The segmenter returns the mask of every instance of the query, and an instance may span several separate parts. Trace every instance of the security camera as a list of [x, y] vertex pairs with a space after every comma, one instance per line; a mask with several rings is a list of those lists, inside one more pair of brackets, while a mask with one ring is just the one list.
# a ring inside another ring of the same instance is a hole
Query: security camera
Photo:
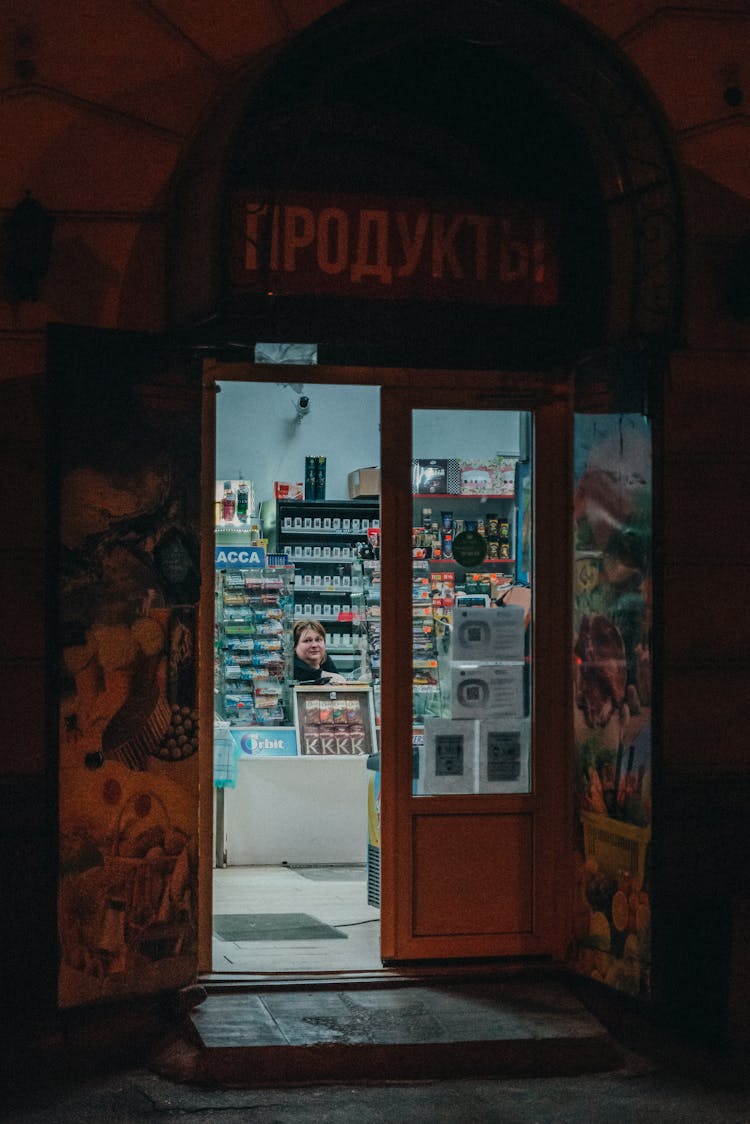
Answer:
[[305, 395], [301, 395], [297, 401], [296, 408], [298, 416], [301, 417], [306, 416], [310, 410], [310, 401], [309, 397]]

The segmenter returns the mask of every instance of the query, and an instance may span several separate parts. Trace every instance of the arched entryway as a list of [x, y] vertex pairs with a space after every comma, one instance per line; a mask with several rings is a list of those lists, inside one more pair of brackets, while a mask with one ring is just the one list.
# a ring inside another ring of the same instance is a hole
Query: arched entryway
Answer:
[[[344, 366], [435, 368], [463, 371], [570, 371], [586, 355], [584, 387], [598, 409], [642, 404], [645, 363], [621, 362], [620, 342], [636, 342], [624, 355], [648, 356], [673, 341], [679, 312], [680, 217], [677, 188], [667, 140], [648, 97], [629, 68], [583, 24], [554, 7], [499, 4], [380, 6], [374, 11], [346, 5], [301, 36], [287, 52], [241, 83], [195, 144], [174, 193], [168, 294], [171, 324], [193, 355], [217, 362], [249, 361], [259, 340], [315, 340], [321, 363]], [[297, 190], [479, 200], [516, 198], [555, 209], [559, 217], [559, 298], [549, 307], [429, 299], [429, 294], [403, 302], [285, 291], [274, 284], [253, 293], [232, 284], [232, 194], [252, 187], [265, 190], [269, 199]], [[210, 924], [204, 900], [197, 919], [204, 933]]]
[[[232, 291], [227, 247], [230, 189], [249, 183], [280, 193], [292, 186], [392, 193], [504, 196], [510, 191], [565, 201], [568, 221], [566, 250], [583, 268], [569, 277], [560, 324], [545, 326], [552, 343], [575, 359], [589, 349], [629, 338], [675, 339], [679, 324], [682, 223], [677, 177], [667, 134], [656, 105], [629, 64], [581, 20], [551, 4], [527, 5], [501, 0], [488, 4], [343, 6], [301, 35], [287, 51], [241, 79], [195, 143], [175, 185], [168, 289], [169, 315], [173, 327], [194, 329], [198, 339], [218, 344], [251, 342], [255, 329], [291, 325], [284, 301], [265, 300], [243, 308]], [[514, 322], [514, 342], [495, 338], [486, 358], [523, 354], [521, 326]], [[596, 276], [608, 277], [604, 295]], [[331, 327], [319, 311], [320, 328]], [[295, 318], [310, 314], [303, 304]]]

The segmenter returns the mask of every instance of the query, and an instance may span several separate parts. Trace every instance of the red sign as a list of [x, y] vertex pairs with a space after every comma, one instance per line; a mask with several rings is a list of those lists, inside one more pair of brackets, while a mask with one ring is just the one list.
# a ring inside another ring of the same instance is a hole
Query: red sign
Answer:
[[253, 292], [283, 295], [358, 296], [368, 299], [455, 301], [517, 306], [555, 306], [558, 298], [559, 264], [559, 221], [554, 207], [520, 202], [484, 204], [388, 197], [283, 193], [258, 190], [238, 192], [233, 200], [231, 246], [231, 279], [234, 286]]

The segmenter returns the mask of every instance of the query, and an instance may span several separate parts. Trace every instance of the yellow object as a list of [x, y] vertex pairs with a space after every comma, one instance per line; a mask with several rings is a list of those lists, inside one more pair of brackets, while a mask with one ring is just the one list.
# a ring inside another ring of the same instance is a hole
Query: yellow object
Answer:
[[592, 914], [589, 929], [589, 940], [590, 944], [600, 950], [605, 952], [609, 950], [611, 945], [611, 931], [609, 923], [605, 914], [598, 911]]
[[613, 819], [603, 814], [581, 811], [580, 816], [584, 832], [584, 851], [587, 863], [596, 862], [599, 869], [616, 879], [622, 871], [628, 871], [642, 884], [644, 879], [646, 855], [651, 838], [651, 826], [640, 827]]

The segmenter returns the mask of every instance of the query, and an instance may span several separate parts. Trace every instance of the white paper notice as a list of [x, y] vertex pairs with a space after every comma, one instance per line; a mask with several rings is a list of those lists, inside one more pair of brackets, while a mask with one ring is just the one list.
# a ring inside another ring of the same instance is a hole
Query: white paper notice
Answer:
[[479, 732], [476, 780], [476, 791], [484, 793], [512, 793], [529, 791], [530, 739], [530, 723], [528, 719], [502, 719], [493, 718], [482, 720], [479, 724]]
[[451, 670], [451, 713], [454, 718], [511, 717], [520, 718], [524, 715], [523, 679], [524, 666], [522, 662], [507, 662], [500, 664], [453, 664]]
[[501, 660], [517, 661], [524, 659], [525, 611], [522, 605], [509, 605], [500, 607], [488, 607], [475, 606], [464, 608], [457, 606], [454, 612], [451, 658], [456, 661], [466, 661], [489, 662]]
[[421, 793], [425, 795], [472, 793], [476, 785], [475, 775], [477, 759], [477, 723], [473, 721], [444, 719], [426, 719], [424, 730], [424, 773], [422, 779]]

